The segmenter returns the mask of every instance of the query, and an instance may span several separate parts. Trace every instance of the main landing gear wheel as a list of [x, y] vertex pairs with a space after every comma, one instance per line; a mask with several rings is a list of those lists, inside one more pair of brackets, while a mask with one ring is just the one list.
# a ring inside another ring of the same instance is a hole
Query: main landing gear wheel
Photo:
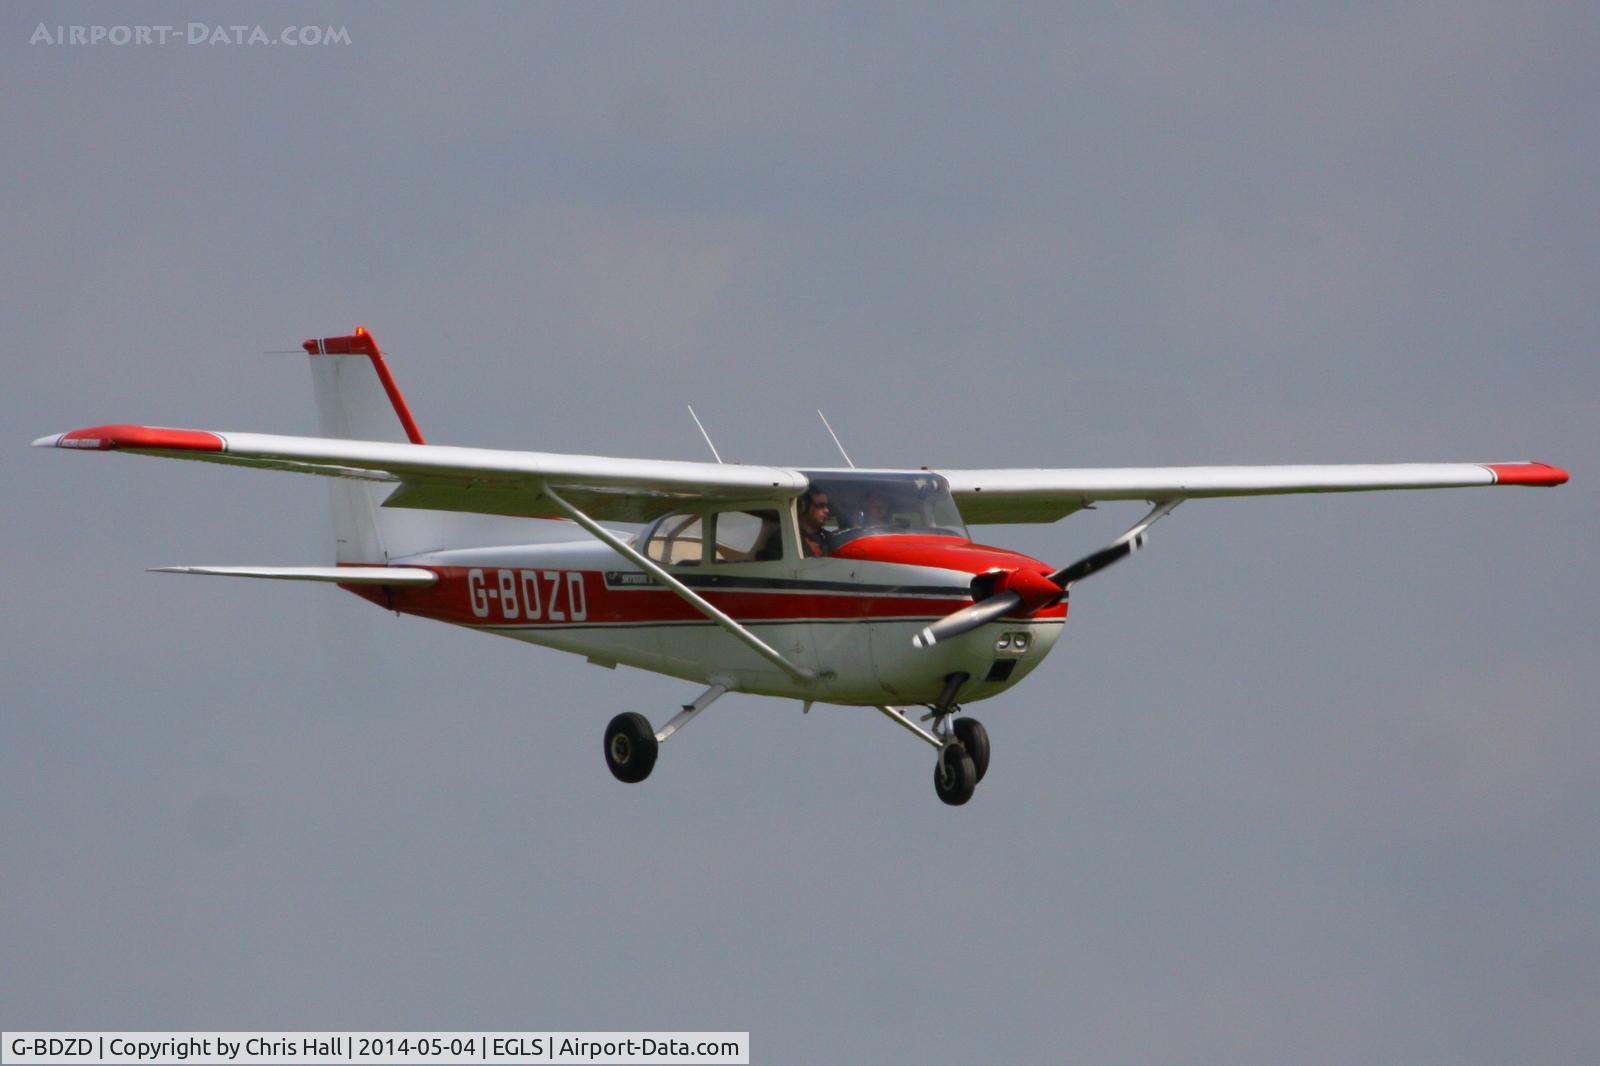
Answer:
[[627, 783], [637, 783], [647, 779], [658, 756], [658, 742], [648, 720], [642, 715], [635, 712], [626, 712], [613, 718], [606, 729], [604, 747], [607, 766], [618, 780]]
[[977, 782], [978, 775], [972, 759], [960, 741], [952, 741], [941, 750], [934, 774], [934, 781], [937, 794], [944, 803], [954, 806], [965, 804], [973, 795]]
[[973, 762], [976, 773], [976, 781], [981, 782], [986, 774], [990, 759], [990, 742], [985, 728], [977, 719], [963, 717], [954, 719], [953, 728], [956, 738], [966, 750]]

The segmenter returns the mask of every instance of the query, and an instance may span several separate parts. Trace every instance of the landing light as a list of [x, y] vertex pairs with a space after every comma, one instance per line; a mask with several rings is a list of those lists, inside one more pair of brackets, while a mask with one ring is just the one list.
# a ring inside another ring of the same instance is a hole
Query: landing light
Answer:
[[1000, 636], [997, 640], [995, 646], [996, 650], [1003, 650], [1007, 648], [1011, 645], [1011, 634], [1007, 633]]

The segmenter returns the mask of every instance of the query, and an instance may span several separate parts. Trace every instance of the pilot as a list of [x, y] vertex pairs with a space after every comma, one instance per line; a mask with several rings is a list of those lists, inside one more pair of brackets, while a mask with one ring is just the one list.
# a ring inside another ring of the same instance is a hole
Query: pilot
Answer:
[[826, 490], [812, 489], [799, 498], [798, 516], [803, 557], [820, 557], [828, 554], [830, 535], [823, 525], [832, 511]]

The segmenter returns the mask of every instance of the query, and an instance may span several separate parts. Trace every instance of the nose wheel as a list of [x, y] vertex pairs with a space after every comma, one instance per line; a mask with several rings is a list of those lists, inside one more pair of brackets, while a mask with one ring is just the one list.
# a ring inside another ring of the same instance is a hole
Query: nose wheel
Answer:
[[937, 795], [947, 805], [957, 806], [965, 804], [973, 795], [979, 776], [972, 758], [960, 741], [953, 741], [942, 748], [934, 773], [934, 782]]
[[966, 717], [954, 719], [953, 726], [954, 735], [970, 757], [974, 765], [977, 782], [981, 782], [987, 772], [990, 756], [990, 743], [986, 729], [978, 720]]
[[925, 737], [941, 746], [934, 776], [936, 792], [943, 803], [954, 806], [964, 805], [971, 798], [977, 784], [987, 772], [990, 753], [988, 735], [982, 724], [973, 718], [956, 718], [960, 709], [956, 699], [960, 689], [969, 679], [969, 674], [959, 672], [946, 675], [940, 696], [923, 720], [932, 720], [932, 731]]

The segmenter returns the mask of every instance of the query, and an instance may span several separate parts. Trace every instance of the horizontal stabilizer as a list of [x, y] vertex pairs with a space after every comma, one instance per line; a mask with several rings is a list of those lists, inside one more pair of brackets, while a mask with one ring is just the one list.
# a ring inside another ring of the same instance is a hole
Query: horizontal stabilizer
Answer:
[[342, 584], [404, 586], [429, 586], [438, 582], [438, 575], [431, 570], [414, 567], [363, 566], [297, 567], [256, 566], [252, 567], [170, 567], [152, 568], [151, 572], [240, 577], [275, 580], [309, 581]]

